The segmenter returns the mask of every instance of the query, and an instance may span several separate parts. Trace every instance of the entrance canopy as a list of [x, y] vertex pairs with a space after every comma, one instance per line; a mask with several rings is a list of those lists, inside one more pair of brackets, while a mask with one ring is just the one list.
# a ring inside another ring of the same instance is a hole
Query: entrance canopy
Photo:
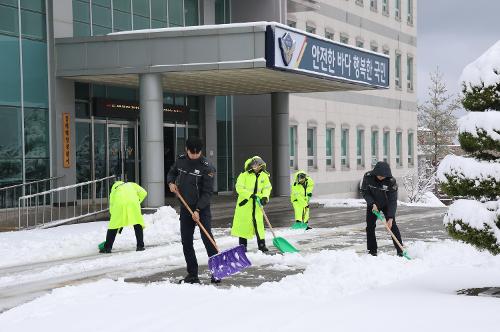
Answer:
[[389, 87], [389, 58], [385, 55], [345, 45], [274, 22], [254, 22], [248, 23], [127, 31], [101, 36], [56, 39], [56, 76], [91, 83], [139, 87], [139, 74], [161, 73], [163, 89], [172, 92], [196, 95], [218, 95], [263, 94], [275, 92], [317, 92], [347, 90], [383, 89]]

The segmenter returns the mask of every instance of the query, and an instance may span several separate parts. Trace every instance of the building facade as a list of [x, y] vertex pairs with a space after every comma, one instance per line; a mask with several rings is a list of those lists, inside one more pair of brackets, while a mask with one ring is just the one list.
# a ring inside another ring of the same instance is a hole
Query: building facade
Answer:
[[[86, 62], [92, 55], [91, 47], [97, 47], [95, 55], [122, 37], [101, 37], [107, 34], [133, 30], [188, 27], [193, 26], [264, 21], [286, 23], [291, 27], [366, 50], [387, 54], [390, 58], [390, 89], [381, 91], [357, 92], [350, 91], [294, 93], [284, 98], [274, 96], [272, 92], [289, 90], [276, 88], [258, 92], [248, 89], [240, 94], [230, 94], [231, 89], [205, 93], [164, 83], [162, 95], [162, 172], [166, 173], [189, 135], [201, 135], [207, 142], [206, 155], [218, 168], [216, 190], [220, 193], [233, 191], [234, 181], [247, 157], [259, 154], [274, 168], [278, 163], [277, 145], [289, 151], [287, 172], [275, 172], [275, 178], [289, 176], [297, 169], [308, 169], [318, 184], [317, 193], [356, 196], [358, 181], [375, 160], [388, 160], [398, 178], [413, 166], [416, 138], [416, 95], [414, 91], [414, 72], [416, 48], [415, 1], [349, 1], [223, 0], [0, 0], [0, 124], [0, 186], [63, 175], [65, 185], [104, 177], [113, 174], [129, 181], [143, 181], [146, 160], [141, 142], [148, 133], [141, 132], [141, 89], [137, 80], [128, 76], [121, 81], [109, 80], [103, 73], [93, 72], [93, 76], [60, 77], [61, 63], [76, 62], [83, 53], [68, 54], [61, 51], [67, 40], [85, 43]], [[146, 52], [136, 48], [120, 48], [119, 59], [129, 58], [137, 63]], [[209, 32], [198, 33], [195, 28], [183, 33], [190, 34], [204, 43]], [[68, 120], [68, 149], [64, 150], [64, 115]], [[285, 123], [289, 130], [285, 138], [275, 137], [282, 132], [275, 124]], [[238, 41], [233, 32], [229, 52], [237, 52]], [[272, 112], [276, 105], [285, 110], [279, 118]], [[168, 37], [175, 42], [175, 28]], [[104, 61], [95, 68], [105, 68]], [[198, 78], [197, 85], [203, 85], [203, 80]], [[283, 188], [278, 194], [286, 194]]]

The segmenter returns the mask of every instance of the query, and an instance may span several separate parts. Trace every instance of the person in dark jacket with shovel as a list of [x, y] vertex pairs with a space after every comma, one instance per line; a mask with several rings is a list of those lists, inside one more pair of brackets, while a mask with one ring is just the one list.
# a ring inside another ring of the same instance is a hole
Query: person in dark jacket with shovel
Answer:
[[[367, 249], [371, 255], [377, 256], [377, 244], [375, 232], [377, 217], [372, 211], [382, 211], [386, 219], [388, 226], [402, 245], [401, 235], [395, 220], [397, 204], [398, 188], [396, 180], [392, 175], [390, 167], [388, 163], [382, 161], [377, 163], [372, 171], [365, 173], [362, 183], [361, 189], [363, 197], [367, 203], [366, 219]], [[393, 241], [398, 256], [402, 256], [403, 252], [394, 240]]]
[[[200, 138], [191, 136], [186, 141], [185, 154], [179, 156], [175, 163], [171, 167], [167, 176], [167, 181], [169, 188], [172, 193], [182, 195], [187, 204], [193, 212], [193, 216], [181, 203], [180, 214], [180, 224], [181, 238], [184, 256], [186, 261], [188, 275], [180, 282], [191, 283], [200, 283], [198, 276], [198, 265], [193, 245], [193, 237], [196, 221], [202, 224], [213, 239], [211, 231], [211, 219], [210, 200], [212, 195], [214, 182], [215, 169], [202, 154], [203, 143]], [[217, 250], [204, 233], [200, 232], [207, 253], [209, 257], [217, 254]], [[220, 282], [212, 277], [212, 283]]]

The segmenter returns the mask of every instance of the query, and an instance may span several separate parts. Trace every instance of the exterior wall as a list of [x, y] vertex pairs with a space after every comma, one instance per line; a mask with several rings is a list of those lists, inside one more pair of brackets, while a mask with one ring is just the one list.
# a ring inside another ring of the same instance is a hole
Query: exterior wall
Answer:
[[[379, 161], [382, 156], [384, 130], [390, 130], [390, 163], [393, 174], [401, 182], [400, 178], [417, 165], [416, 160], [412, 165], [408, 165], [408, 133], [413, 132], [413, 161], [416, 157], [417, 126], [415, 74], [416, 62], [416, 6], [413, 0], [413, 25], [407, 24], [406, 17], [408, 0], [401, 1], [401, 22], [394, 18], [394, 1], [389, 1], [389, 16], [382, 14], [382, 1], [378, 0], [378, 12], [370, 9], [370, 1], [364, 0], [364, 6], [357, 5], [355, 0], [324, 0], [320, 3], [321, 9], [317, 12], [288, 13], [288, 22], [295, 22], [298, 29], [306, 30], [306, 26], [315, 27], [318, 35], [325, 36], [325, 31], [333, 32], [335, 41], [340, 41], [340, 35], [349, 37], [349, 45], [356, 45], [357, 39], [364, 42], [364, 49], [370, 49], [372, 45], [377, 45], [378, 51], [389, 50], [390, 60], [390, 89], [386, 90], [359, 92], [342, 92], [303, 94], [293, 94], [290, 98], [290, 126], [297, 125], [297, 168], [306, 170], [316, 180], [316, 194], [332, 194], [339, 197], [356, 197], [358, 193], [359, 183], [364, 173], [371, 169], [371, 128], [378, 128], [378, 139]], [[307, 167], [307, 127], [316, 127], [316, 149], [317, 167]], [[341, 127], [349, 127], [349, 169], [340, 165]], [[326, 166], [326, 148], [325, 135], [327, 127], [335, 128], [334, 139], [334, 167]], [[358, 166], [356, 158], [356, 128], [364, 128], [364, 167]], [[395, 86], [395, 52], [401, 53], [401, 89]], [[413, 89], [407, 89], [407, 72], [406, 63], [407, 55], [413, 56]], [[396, 165], [396, 134], [399, 130], [402, 134], [402, 166]], [[406, 194], [400, 185], [400, 199], [404, 199]]]

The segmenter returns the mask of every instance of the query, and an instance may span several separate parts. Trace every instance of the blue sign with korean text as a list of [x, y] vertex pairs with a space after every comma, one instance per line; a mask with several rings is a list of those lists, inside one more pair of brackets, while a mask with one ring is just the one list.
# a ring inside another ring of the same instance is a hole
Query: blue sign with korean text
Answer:
[[305, 73], [315, 76], [364, 85], [380, 88], [389, 88], [389, 57], [383, 54], [368, 51], [324, 39], [318, 38], [306, 33], [301, 33], [295, 30], [289, 30], [279, 26], [268, 26], [267, 43], [268, 50], [266, 54], [268, 66], [273, 68]]

